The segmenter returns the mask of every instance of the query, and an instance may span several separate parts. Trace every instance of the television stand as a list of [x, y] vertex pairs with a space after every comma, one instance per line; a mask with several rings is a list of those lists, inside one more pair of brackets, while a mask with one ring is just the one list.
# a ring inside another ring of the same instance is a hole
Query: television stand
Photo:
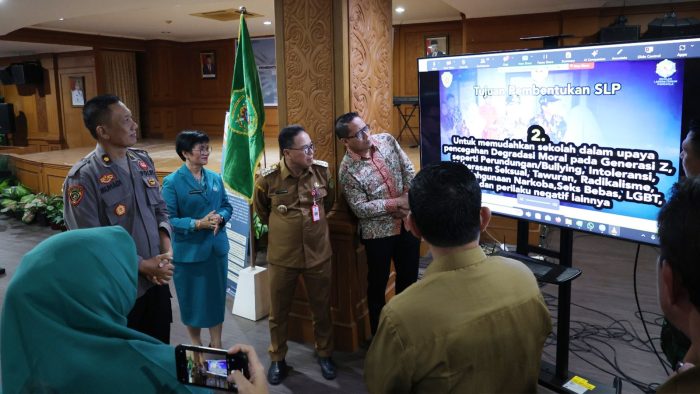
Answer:
[[[541, 360], [541, 369], [539, 379], [539, 384], [558, 393], [576, 393], [567, 387], [568, 383], [577, 378], [595, 386], [595, 393], [613, 393], [617, 394], [621, 392], [621, 381], [617, 376], [612, 387], [604, 385], [589, 379], [581, 378], [568, 370], [570, 335], [571, 293], [571, 281], [579, 277], [582, 271], [572, 267], [573, 245], [573, 230], [566, 228], [561, 228], [559, 250], [555, 251], [537, 246], [530, 245], [528, 241], [528, 220], [518, 220], [516, 254], [508, 253], [507, 257], [513, 258], [524, 262], [534, 273], [538, 281], [558, 285], [557, 326], [556, 331], [557, 337], [555, 365]], [[533, 252], [560, 260], [558, 265], [533, 259], [528, 256]]]

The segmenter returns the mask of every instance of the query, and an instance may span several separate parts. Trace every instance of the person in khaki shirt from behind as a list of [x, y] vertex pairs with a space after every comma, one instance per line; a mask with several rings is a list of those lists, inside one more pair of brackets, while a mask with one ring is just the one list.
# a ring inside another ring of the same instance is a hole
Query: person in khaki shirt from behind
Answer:
[[378, 329], [365, 360], [365, 381], [371, 393], [536, 393], [543, 344], [551, 329], [551, 318], [532, 272], [521, 262], [498, 256], [487, 256], [479, 246], [479, 234], [490, 222], [490, 209], [481, 206], [481, 192], [478, 179], [461, 163], [442, 162], [423, 167], [410, 184], [408, 196], [410, 211], [406, 220], [409, 230], [428, 244], [434, 259], [426, 270], [424, 278], [397, 295], [383, 308]]
[[[698, 256], [700, 255], [700, 176], [691, 176], [675, 184], [666, 203], [661, 209], [658, 216], [658, 232], [660, 243], [660, 254], [658, 258], [658, 294], [660, 306], [666, 319], [690, 339], [690, 346], [682, 361], [678, 362], [674, 368], [675, 372], [670, 379], [657, 389], [658, 394], [685, 393], [700, 393], [700, 264]], [[684, 169], [688, 170], [684, 159]]]
[[277, 385], [288, 375], [288, 367], [286, 361], [288, 329], [287, 323], [299, 275], [303, 277], [313, 315], [313, 323], [317, 354], [323, 377], [329, 380], [336, 378], [336, 370], [331, 357], [333, 349], [332, 325], [330, 316], [331, 248], [326, 212], [333, 204], [332, 182], [327, 163], [313, 159], [314, 147], [309, 136], [300, 125], [292, 125], [281, 129], [279, 136], [279, 144], [282, 157], [280, 162], [261, 172], [261, 176], [257, 178], [254, 197], [254, 207], [261, 220], [269, 226], [269, 241], [267, 255], [270, 283], [271, 307], [269, 321], [271, 340], [269, 351], [271, 362], [267, 377], [270, 384]]

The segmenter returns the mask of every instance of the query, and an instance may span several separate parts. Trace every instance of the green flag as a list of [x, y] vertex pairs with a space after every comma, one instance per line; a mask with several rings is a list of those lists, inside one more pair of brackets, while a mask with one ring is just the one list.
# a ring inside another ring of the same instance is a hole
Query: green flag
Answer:
[[264, 148], [263, 127], [265, 119], [264, 105], [259, 78], [249, 35], [244, 16], [241, 13], [237, 48], [236, 53], [229, 111], [228, 126], [225, 132], [225, 153], [222, 166], [223, 181], [235, 192], [245, 198], [250, 205], [252, 201], [254, 184], [254, 174]]

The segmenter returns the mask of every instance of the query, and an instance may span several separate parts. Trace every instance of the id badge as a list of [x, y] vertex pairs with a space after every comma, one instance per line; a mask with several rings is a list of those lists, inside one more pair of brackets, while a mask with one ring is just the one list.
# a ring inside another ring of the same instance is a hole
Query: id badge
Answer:
[[318, 192], [317, 187], [315, 184], [314, 186], [311, 190], [311, 194], [313, 202], [313, 204], [311, 208], [312, 216], [312, 221], [317, 223], [320, 219], [320, 212], [316, 197], [318, 196]]
[[319, 206], [315, 203], [314, 203], [311, 208], [312, 214], [312, 221], [315, 222], [319, 221], [320, 219], [320, 211]]

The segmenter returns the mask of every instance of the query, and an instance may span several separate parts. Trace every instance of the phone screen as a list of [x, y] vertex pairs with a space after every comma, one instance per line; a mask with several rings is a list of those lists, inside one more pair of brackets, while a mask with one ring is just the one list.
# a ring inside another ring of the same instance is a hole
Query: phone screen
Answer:
[[227, 382], [227, 377], [233, 370], [239, 370], [247, 377], [249, 377], [246, 355], [242, 353], [232, 355], [223, 350], [204, 347], [184, 345], [178, 345], [175, 350], [176, 356], [176, 363], [178, 379], [181, 383], [217, 389], [238, 392], [235, 384]]

